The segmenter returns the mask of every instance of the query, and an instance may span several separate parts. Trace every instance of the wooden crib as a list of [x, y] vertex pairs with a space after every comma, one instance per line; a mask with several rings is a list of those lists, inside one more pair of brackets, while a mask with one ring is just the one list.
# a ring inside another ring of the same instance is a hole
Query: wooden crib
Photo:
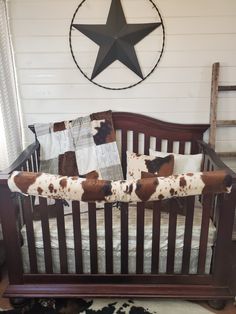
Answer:
[[[40, 198], [40, 204], [36, 206], [33, 198], [25, 197], [17, 193], [11, 193], [7, 184], [8, 174], [15, 170], [21, 170], [37, 172], [39, 165], [39, 145], [37, 141], [28, 147], [19, 157], [7, 171], [0, 173], [0, 207], [2, 227], [6, 250], [9, 279], [9, 284], [4, 295], [11, 298], [22, 297], [145, 297], [178, 298], [190, 300], [225, 300], [233, 297], [236, 292], [232, 290], [236, 280], [232, 278], [232, 271], [233, 263], [231, 256], [233, 248], [232, 235], [234, 212], [236, 201], [236, 174], [228, 168], [208, 145], [202, 141], [204, 132], [208, 129], [208, 125], [202, 124], [172, 124], [141, 115], [127, 112], [114, 112], [113, 117], [114, 125], [120, 141], [122, 166], [125, 175], [126, 163], [126, 152], [129, 139], [132, 138], [133, 152], [149, 154], [150, 142], [157, 150], [161, 151], [163, 142], [167, 144], [167, 152], [173, 152], [173, 147], [178, 147], [178, 153], [184, 154], [188, 145], [191, 154], [202, 152], [204, 156], [202, 167], [202, 171], [211, 171], [224, 168], [233, 178], [233, 186], [231, 194], [222, 194], [210, 193], [199, 197], [203, 205], [198, 258], [197, 263], [197, 272], [193, 274], [189, 272], [195, 196], [184, 197], [187, 205], [183, 245], [182, 264], [180, 272], [176, 273], [175, 268], [175, 253], [177, 214], [174, 208], [169, 213], [169, 223], [166, 268], [165, 273], [160, 273], [158, 268], [160, 247], [160, 211], [157, 200], [153, 210], [152, 233], [152, 246], [150, 259], [151, 267], [149, 273], [144, 272], [144, 205], [141, 201], [137, 206], [136, 247], [136, 273], [129, 273], [129, 219], [129, 204], [125, 203], [120, 204], [120, 273], [114, 273], [113, 265], [112, 220], [113, 209], [111, 204], [105, 204], [104, 214], [105, 254], [105, 273], [98, 273], [98, 254], [96, 217], [97, 212], [95, 203], [89, 203], [88, 218], [90, 257], [90, 273], [83, 273], [82, 258], [80, 207], [78, 201], [73, 202], [72, 209], [72, 218], [73, 224], [75, 272], [71, 273], [68, 268], [64, 209], [62, 201], [56, 201], [55, 205], [48, 206], [46, 199]], [[45, 269], [44, 273], [39, 273], [33, 226], [33, 219], [34, 215], [39, 215], [42, 226], [42, 235]], [[53, 271], [49, 221], [50, 215], [55, 215], [58, 229], [59, 274]], [[205, 268], [207, 249], [208, 230], [210, 219], [216, 228], [216, 238], [213, 246], [210, 272], [206, 273]], [[22, 225], [26, 225], [30, 271], [25, 272], [23, 266], [23, 260], [21, 247], [23, 243], [21, 231]]]

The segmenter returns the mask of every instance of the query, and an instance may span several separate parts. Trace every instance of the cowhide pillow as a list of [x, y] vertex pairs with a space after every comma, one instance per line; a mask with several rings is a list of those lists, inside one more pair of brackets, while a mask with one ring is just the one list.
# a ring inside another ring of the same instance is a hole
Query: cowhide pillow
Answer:
[[127, 151], [127, 168], [126, 179], [128, 180], [132, 179], [136, 180], [141, 178], [142, 174], [142, 172], [150, 173], [155, 175], [158, 176], [166, 177], [172, 174], [173, 174], [174, 162], [174, 156], [172, 155], [168, 155], [164, 157], [156, 157], [144, 155], [133, 153], [131, 153]]

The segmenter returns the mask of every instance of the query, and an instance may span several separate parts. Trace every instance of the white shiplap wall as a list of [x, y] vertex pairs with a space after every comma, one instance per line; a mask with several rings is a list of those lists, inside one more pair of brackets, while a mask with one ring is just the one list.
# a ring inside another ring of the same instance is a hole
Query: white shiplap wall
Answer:
[[[209, 105], [211, 73], [211, 65], [218, 60], [221, 64], [220, 80], [222, 84], [236, 84], [236, 0], [155, 0], [164, 20], [166, 35], [166, 45], [164, 53], [158, 67], [150, 77], [139, 85], [128, 90], [118, 91], [109, 91], [96, 86], [84, 78], [76, 67], [71, 56], [68, 43], [68, 32], [72, 16], [81, 0], [8, 0], [9, 17], [14, 51], [25, 130], [27, 125], [36, 122], [44, 122], [69, 119], [95, 111], [99, 111], [108, 109], [138, 112], [169, 121], [188, 123], [209, 123]], [[236, 119], [236, 93], [221, 94], [219, 101], [219, 119]], [[236, 150], [236, 129], [228, 128], [223, 130], [219, 130], [217, 136], [217, 151]], [[26, 144], [33, 139], [26, 130]], [[142, 0], [122, 0], [130, 2], [131, 6]], [[84, 46], [83, 58], [88, 58], [89, 54]], [[145, 12], [140, 10], [140, 17], [146, 19]], [[120, 80], [118, 68], [116, 79]], [[234, 161], [230, 162], [235, 169]]]

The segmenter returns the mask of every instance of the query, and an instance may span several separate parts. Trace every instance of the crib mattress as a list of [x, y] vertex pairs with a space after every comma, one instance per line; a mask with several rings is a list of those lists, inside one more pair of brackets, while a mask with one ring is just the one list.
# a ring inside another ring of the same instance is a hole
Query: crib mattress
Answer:
[[[194, 214], [190, 264], [190, 273], [196, 273], [197, 269], [197, 261], [199, 245], [202, 213], [202, 208], [198, 205], [195, 209]], [[129, 210], [129, 273], [135, 273], [136, 269], [136, 228], [137, 210], [134, 206], [130, 205]], [[103, 208], [96, 211], [97, 217], [97, 233], [98, 255], [98, 268], [100, 273], [105, 273], [105, 239], [104, 212]], [[146, 208], [145, 213], [144, 240], [144, 272], [150, 272], [151, 266], [152, 234], [152, 217], [153, 211]], [[114, 273], [120, 273], [120, 256], [121, 246], [120, 238], [121, 234], [120, 225], [120, 209], [113, 207], [113, 253]], [[168, 240], [169, 214], [162, 211], [161, 215], [160, 238], [160, 267], [159, 271], [165, 273]], [[88, 213], [85, 209], [81, 216], [81, 228], [82, 238], [83, 260], [84, 272], [89, 274], [90, 270], [89, 236], [88, 219]], [[74, 243], [73, 226], [72, 215], [65, 215], [66, 240], [67, 248], [67, 255], [69, 270], [71, 273], [75, 272]], [[175, 271], [177, 273], [181, 271], [182, 256], [184, 239], [185, 221], [185, 216], [178, 215], [177, 219], [176, 238]], [[51, 239], [51, 243], [53, 259], [53, 268], [56, 273], [60, 272], [59, 259], [57, 222], [54, 218], [49, 220]], [[34, 221], [34, 225], [35, 241], [39, 271], [44, 273], [44, 258], [42, 234], [41, 221]], [[211, 249], [214, 243], [216, 231], [215, 227], [210, 220], [209, 230], [206, 269], [206, 273], [209, 273], [212, 252]], [[22, 229], [22, 233], [24, 244], [22, 249], [25, 272], [29, 272], [29, 263], [26, 230], [25, 225]]]

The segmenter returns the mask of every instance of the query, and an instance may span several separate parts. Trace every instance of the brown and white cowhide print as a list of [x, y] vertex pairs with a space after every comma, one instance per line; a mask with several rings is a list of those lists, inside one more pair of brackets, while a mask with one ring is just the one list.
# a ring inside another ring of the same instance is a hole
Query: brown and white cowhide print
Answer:
[[97, 145], [101, 145], [107, 143], [115, 142], [116, 138], [112, 119], [112, 112], [110, 111], [105, 111], [107, 112], [95, 113], [91, 114], [90, 116], [91, 120], [92, 132], [95, 144]]
[[8, 180], [8, 184], [11, 191], [37, 196], [59, 199], [76, 200], [88, 202], [93, 201], [122, 202], [133, 202], [161, 200], [174, 197], [180, 197], [212, 193], [228, 193], [231, 191], [232, 177], [223, 171], [202, 172], [177, 175], [166, 177], [147, 178], [138, 180], [132, 180], [114, 181], [90, 179], [75, 177], [68, 177], [43, 173], [21, 172], [12, 172], [12, 174]]
[[166, 313], [171, 314], [180, 314], [184, 313], [193, 314], [210, 314], [211, 312], [199, 305], [200, 304], [184, 301], [165, 300], [151, 299], [95, 299], [90, 302], [91, 304], [88, 308], [81, 312], [81, 314], [136, 314], [162, 314]]
[[156, 157], [145, 155], [133, 153], [131, 153], [128, 151], [126, 152], [127, 158], [127, 179], [139, 179], [142, 177], [142, 173], [151, 173], [157, 176], [169, 176], [173, 174], [174, 164], [174, 155], [169, 155], [165, 157]]
[[91, 300], [75, 299], [31, 299], [28, 305], [21, 309], [0, 311], [9, 314], [75, 314], [145, 314], [162, 314], [166, 313], [171, 314], [180, 314], [184, 313], [191, 314], [211, 314], [212, 312], [206, 309], [197, 303], [178, 300], [143, 299], [95, 299]]

